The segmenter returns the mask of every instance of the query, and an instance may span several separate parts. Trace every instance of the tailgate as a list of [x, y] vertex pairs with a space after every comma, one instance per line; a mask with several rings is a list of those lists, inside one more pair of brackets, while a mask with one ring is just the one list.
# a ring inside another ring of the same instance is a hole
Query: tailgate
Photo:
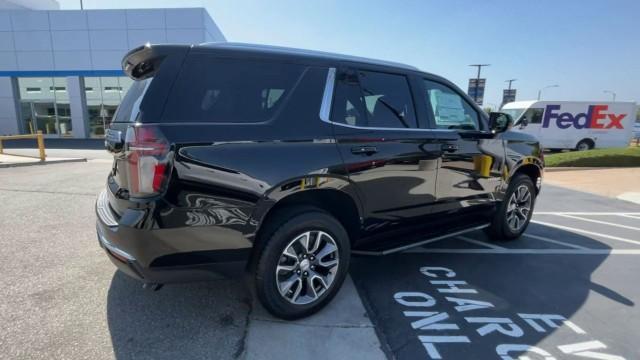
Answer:
[[124, 97], [115, 114], [113, 120], [106, 132], [105, 139], [105, 149], [114, 156], [113, 166], [108, 178], [108, 194], [110, 206], [114, 212], [120, 215], [130, 204], [129, 197], [131, 174], [129, 174], [128, 158], [130, 155], [124, 144], [131, 139], [125, 138], [130, 135], [132, 127], [138, 128], [142, 125], [157, 122], [161, 117], [165, 102], [169, 92], [178, 74], [190, 47], [185, 45], [146, 45], [137, 48], [126, 54], [122, 61], [122, 67], [124, 72], [135, 81]]

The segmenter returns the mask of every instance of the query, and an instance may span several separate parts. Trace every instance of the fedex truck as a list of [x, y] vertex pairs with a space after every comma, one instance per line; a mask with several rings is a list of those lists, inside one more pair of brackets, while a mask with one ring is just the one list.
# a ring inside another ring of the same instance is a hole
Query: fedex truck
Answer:
[[531, 134], [537, 137], [543, 146], [548, 149], [575, 149], [581, 151], [595, 148], [622, 147], [628, 146], [633, 135], [633, 130], [636, 114], [636, 104], [632, 102], [603, 102], [599, 101], [591, 102], [561, 101], [519, 101], [505, 104], [500, 111], [510, 114], [514, 120], [513, 131], [519, 131]]

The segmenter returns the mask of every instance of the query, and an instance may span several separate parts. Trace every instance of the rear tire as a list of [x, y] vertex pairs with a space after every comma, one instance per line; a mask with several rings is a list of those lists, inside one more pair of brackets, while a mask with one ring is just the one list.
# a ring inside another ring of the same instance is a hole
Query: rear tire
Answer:
[[594, 144], [592, 140], [588, 139], [583, 139], [579, 141], [576, 146], [576, 151], [585, 151], [593, 149], [595, 144]]
[[336, 295], [348, 272], [350, 253], [350, 244], [347, 232], [333, 216], [319, 209], [311, 207], [295, 207], [282, 212], [264, 225], [274, 230], [269, 234], [264, 234], [266, 242], [260, 254], [256, 255], [257, 263], [255, 273], [256, 294], [261, 303], [272, 315], [284, 319], [295, 319], [308, 316], [322, 309]]
[[506, 241], [511, 241], [519, 238], [526, 229], [531, 219], [535, 203], [535, 198], [536, 194], [534, 184], [530, 177], [524, 174], [516, 174], [511, 180], [503, 201], [498, 206], [494, 215], [490, 226], [486, 230], [487, 235], [493, 240]]

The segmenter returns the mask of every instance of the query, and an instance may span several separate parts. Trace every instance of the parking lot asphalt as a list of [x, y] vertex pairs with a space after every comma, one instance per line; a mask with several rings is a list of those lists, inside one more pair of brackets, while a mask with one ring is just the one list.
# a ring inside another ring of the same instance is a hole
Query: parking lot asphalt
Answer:
[[537, 205], [533, 222], [523, 237], [513, 242], [495, 242], [480, 231], [438, 241], [390, 257], [361, 257], [354, 260], [351, 273], [388, 356], [397, 359], [513, 359], [527, 355], [537, 359], [593, 358], [604, 359], [639, 359], [640, 353], [638, 342], [640, 290], [637, 285], [640, 261], [640, 205], [557, 187], [545, 187]]
[[116, 271], [97, 243], [95, 232], [95, 217], [93, 206], [97, 193], [102, 190], [110, 167], [109, 162], [86, 162], [7, 169], [0, 169], [0, 262], [2, 270], [0, 283], [0, 359], [196, 359], [211, 358], [230, 359], [241, 355], [250, 305], [250, 295], [242, 283], [230, 280], [167, 286], [159, 292], [144, 291], [137, 282]]
[[117, 272], [98, 246], [95, 234], [93, 204], [97, 193], [102, 190], [110, 162], [90, 159], [88, 163], [71, 163], [0, 170], [0, 263], [3, 269], [0, 278], [0, 359], [64, 358], [69, 359], [163, 359], [238, 358], [265, 359], [294, 354], [296, 358], [390, 358], [497, 359], [517, 358], [528, 349], [534, 359], [566, 359], [595, 356], [601, 359], [640, 359], [637, 343], [640, 315], [636, 305], [640, 299], [637, 281], [640, 264], [640, 205], [558, 187], [546, 186], [538, 202], [534, 220], [523, 239], [509, 243], [492, 242], [481, 231], [434, 242], [388, 257], [358, 257], [353, 260], [351, 279], [329, 307], [313, 317], [292, 323], [275, 320], [256, 305], [243, 281], [229, 280], [166, 286], [159, 292], [142, 291], [140, 284]]

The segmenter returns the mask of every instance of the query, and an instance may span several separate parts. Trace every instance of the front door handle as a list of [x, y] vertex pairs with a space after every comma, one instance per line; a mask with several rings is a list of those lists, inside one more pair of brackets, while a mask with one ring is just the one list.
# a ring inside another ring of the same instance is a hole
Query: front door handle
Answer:
[[361, 155], [365, 155], [369, 156], [374, 154], [378, 152], [377, 148], [374, 146], [359, 146], [351, 148], [351, 153], [354, 154]]
[[457, 146], [459, 145], [446, 143], [447, 144], [442, 144], [441, 149], [445, 152], [455, 152], [460, 148]]

